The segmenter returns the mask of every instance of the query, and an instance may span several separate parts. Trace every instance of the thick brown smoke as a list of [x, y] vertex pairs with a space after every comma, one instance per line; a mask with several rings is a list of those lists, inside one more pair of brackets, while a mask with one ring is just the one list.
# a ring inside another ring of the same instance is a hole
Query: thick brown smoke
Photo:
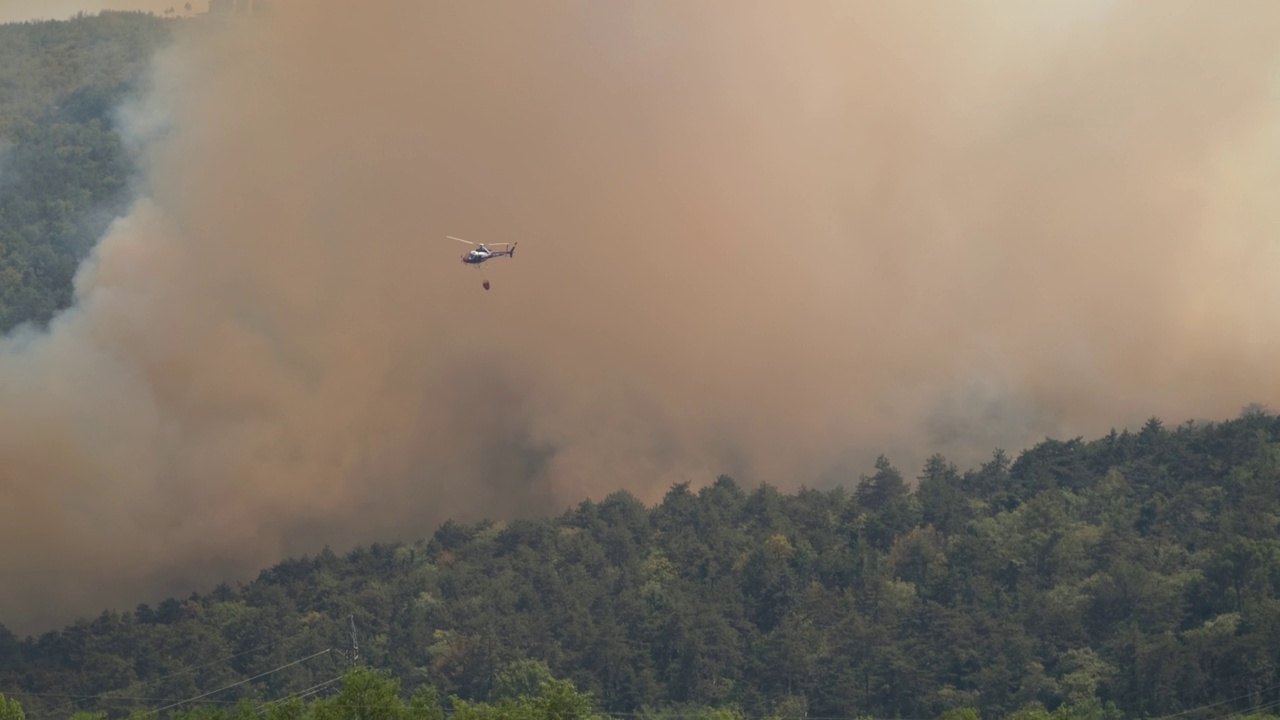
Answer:
[[[19, 332], [0, 344], [0, 620], [25, 631], [246, 576], [288, 554], [427, 533], [446, 517], [500, 517], [559, 508], [624, 487], [653, 502], [675, 481], [703, 483], [721, 472], [785, 487], [855, 479], [881, 451], [907, 469], [935, 450], [966, 465], [1051, 435], [1096, 434], [1158, 414], [1169, 422], [1234, 414], [1243, 404], [1277, 400], [1280, 302], [1276, 166], [1280, 156], [1280, 4], [1273, 2], [995, 2], [661, 0], [504, 2], [278, 0], [269, 15], [198, 21], [156, 62], [155, 89], [126, 112], [126, 128], [145, 153], [146, 182], [135, 210], [110, 230], [78, 278], [78, 303], [46, 333]], [[448, 236], [520, 244], [516, 255], [486, 264], [491, 292]]]

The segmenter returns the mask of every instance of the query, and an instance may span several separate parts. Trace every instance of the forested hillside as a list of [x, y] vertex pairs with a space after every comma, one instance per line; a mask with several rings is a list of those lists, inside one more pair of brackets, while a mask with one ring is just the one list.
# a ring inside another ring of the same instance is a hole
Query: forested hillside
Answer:
[[144, 13], [108, 12], [71, 20], [0, 25], [0, 333], [26, 321], [43, 324], [70, 302], [74, 273], [81, 258], [114, 217], [124, 212], [133, 165], [113, 125], [112, 112], [142, 78], [141, 73], [154, 50], [167, 39], [172, 23]]
[[74, 708], [124, 711], [142, 698], [185, 699], [251, 678], [214, 699], [274, 698], [324, 682], [343, 669], [354, 626], [361, 660], [401, 678], [406, 693], [424, 684], [464, 699], [488, 698], [497, 670], [523, 657], [541, 660], [612, 713], [730, 706], [751, 716], [805, 712], [810, 717], [928, 717], [969, 706], [992, 718], [1030, 707], [1116, 708], [1127, 717], [1156, 716], [1208, 708], [1191, 716], [1206, 717], [1280, 704], [1280, 418], [1252, 410], [1229, 422], [1166, 428], [1154, 419], [1137, 432], [1112, 433], [1096, 440], [1045, 441], [1012, 460], [999, 451], [982, 467], [961, 472], [940, 457], [932, 458], [914, 490], [886, 459], [846, 489], [784, 493], [766, 484], [746, 489], [727, 476], [699, 490], [678, 484], [652, 509], [621, 491], [553, 518], [443, 525], [429, 538], [284, 561], [247, 585], [100, 616], [25, 642], [0, 632], [0, 689], [21, 700], [33, 717], [65, 717]]

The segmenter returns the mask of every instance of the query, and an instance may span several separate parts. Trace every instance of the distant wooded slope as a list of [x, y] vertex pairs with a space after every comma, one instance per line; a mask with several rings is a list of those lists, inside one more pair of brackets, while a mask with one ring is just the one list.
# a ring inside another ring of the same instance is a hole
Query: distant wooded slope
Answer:
[[72, 301], [72, 282], [77, 265], [115, 216], [123, 213], [130, 198], [128, 184], [135, 167], [111, 121], [114, 109], [138, 85], [151, 54], [168, 39], [173, 22], [142, 13], [110, 12], [68, 20], [0, 25], [0, 333], [26, 321], [42, 325]]

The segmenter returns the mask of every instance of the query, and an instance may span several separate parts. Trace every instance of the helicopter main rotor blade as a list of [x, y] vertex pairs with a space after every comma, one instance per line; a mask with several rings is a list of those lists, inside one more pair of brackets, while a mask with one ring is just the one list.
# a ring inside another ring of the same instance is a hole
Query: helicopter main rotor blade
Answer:
[[479, 243], [476, 243], [451, 236], [446, 236], [447, 238], [456, 240], [468, 244], [476, 245]]

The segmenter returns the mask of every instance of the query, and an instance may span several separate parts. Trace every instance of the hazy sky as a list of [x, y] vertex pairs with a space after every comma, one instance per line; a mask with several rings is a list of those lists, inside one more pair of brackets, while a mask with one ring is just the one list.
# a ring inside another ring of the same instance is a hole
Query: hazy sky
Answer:
[[[862, 2], [705, 0], [379, 1], [279, 1], [271, 18], [189, 30], [157, 63], [153, 91], [126, 108], [127, 137], [147, 152], [138, 205], [105, 235], [77, 279], [77, 304], [46, 333], [22, 332], [0, 341], [0, 619], [23, 630], [253, 575], [285, 555], [430, 533], [441, 520], [550, 511], [624, 487], [652, 503], [675, 481], [707, 482], [725, 471], [747, 486], [854, 483], [881, 451], [910, 473], [934, 450], [969, 466], [1001, 446], [1012, 453], [1045, 436], [1097, 435], [1159, 415], [1168, 423], [1234, 416], [1248, 402], [1280, 402], [1280, 216], [1273, 199], [1280, 188], [1280, 2], [1178, 0], [1093, 3], [984, 0]], [[487, 264], [490, 292], [449, 236], [520, 243], [516, 257]]]

